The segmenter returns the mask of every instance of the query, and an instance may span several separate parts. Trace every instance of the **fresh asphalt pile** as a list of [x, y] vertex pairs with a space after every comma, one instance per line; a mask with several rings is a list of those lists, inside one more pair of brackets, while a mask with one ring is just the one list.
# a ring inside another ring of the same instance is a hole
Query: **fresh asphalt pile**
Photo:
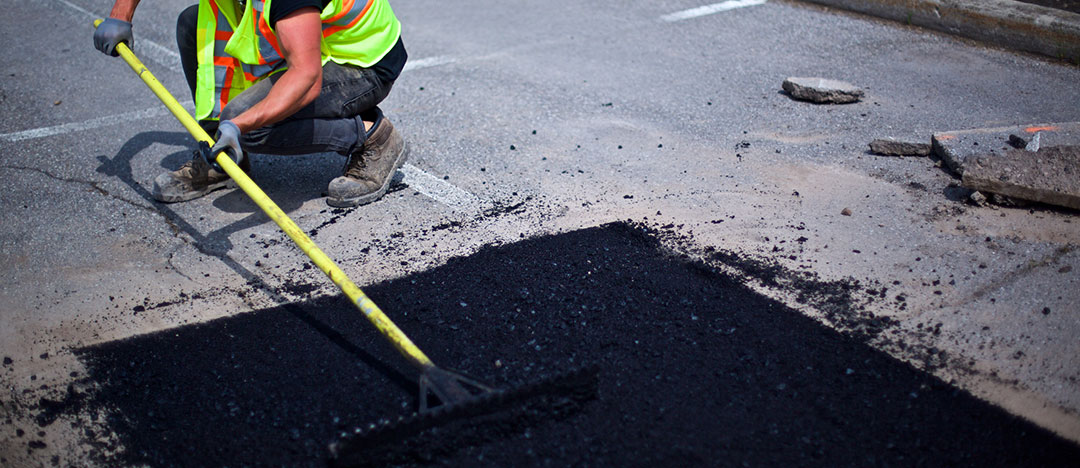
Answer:
[[[388, 446], [395, 464], [464, 466], [909, 465], [1058, 465], [1080, 459], [1080, 448], [866, 345], [867, 334], [842, 334], [752, 290], [708, 264], [688, 259], [661, 246], [653, 231], [621, 223], [486, 248], [428, 271], [364, 288], [436, 362], [503, 388], [583, 365], [599, 366], [599, 396], [576, 411], [555, 418], [525, 420], [459, 446], [418, 445], [400, 451]], [[118, 465], [189, 466], [324, 466], [329, 444], [354, 427], [415, 411], [413, 373], [343, 298], [333, 297], [252, 312], [79, 350], [89, 374], [62, 402], [49, 402], [39, 419], [65, 412], [82, 416], [86, 441], [100, 445], [101, 462]], [[113, 437], [94, 432], [91, 417], [103, 417]]]

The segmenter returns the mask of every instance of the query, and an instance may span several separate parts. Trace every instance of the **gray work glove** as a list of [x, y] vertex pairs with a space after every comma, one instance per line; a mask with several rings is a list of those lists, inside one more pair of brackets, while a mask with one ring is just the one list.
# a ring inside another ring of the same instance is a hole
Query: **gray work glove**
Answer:
[[96, 28], [93, 39], [95, 47], [102, 52], [108, 55], [117, 56], [116, 47], [120, 42], [126, 42], [129, 48], [133, 47], [132, 23], [113, 18], [108, 18]]
[[228, 120], [224, 120], [219, 123], [215, 144], [211, 149], [211, 154], [215, 159], [218, 152], [225, 151], [233, 161], [239, 163], [243, 153], [239, 141], [241, 134], [240, 129], [235, 124]]

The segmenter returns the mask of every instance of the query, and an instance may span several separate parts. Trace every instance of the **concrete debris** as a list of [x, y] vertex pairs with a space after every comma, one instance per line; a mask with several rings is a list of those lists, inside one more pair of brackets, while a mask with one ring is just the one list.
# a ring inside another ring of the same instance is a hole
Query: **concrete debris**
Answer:
[[981, 207], [986, 205], [988, 201], [986, 196], [980, 192], [976, 190], [971, 193], [968, 198], [969, 203], [973, 205]]
[[988, 198], [991, 204], [1011, 208], [1023, 208], [1031, 206], [1032, 202], [1016, 198], [1009, 197], [998, 193], [989, 193]]
[[971, 158], [964, 164], [962, 186], [976, 190], [995, 193], [1009, 197], [1066, 207], [1080, 210], [1080, 146], [1059, 146], [1055, 147], [1044, 147], [1035, 153], [1024, 150], [1010, 149], [999, 155], [984, 155]]
[[1040, 145], [1040, 139], [1041, 132], [1036, 132], [1030, 141], [1025, 145], [1024, 150], [1031, 152], [1035, 152], [1039, 151]]
[[849, 83], [835, 80], [813, 77], [789, 77], [782, 84], [783, 89], [794, 98], [819, 103], [832, 103], [837, 104], [858, 102], [864, 94], [863, 90]]
[[935, 133], [932, 137], [932, 151], [947, 167], [959, 176], [963, 175], [965, 159], [976, 157], [999, 155], [1011, 149], [1034, 148], [1053, 146], [1080, 146], [1080, 122], [1066, 122], [1062, 123], [1044, 123], [1018, 126], [975, 129]]
[[928, 156], [931, 151], [931, 145], [927, 143], [915, 143], [895, 140], [891, 139], [875, 139], [869, 145], [871, 152], [878, 155], [893, 156]]

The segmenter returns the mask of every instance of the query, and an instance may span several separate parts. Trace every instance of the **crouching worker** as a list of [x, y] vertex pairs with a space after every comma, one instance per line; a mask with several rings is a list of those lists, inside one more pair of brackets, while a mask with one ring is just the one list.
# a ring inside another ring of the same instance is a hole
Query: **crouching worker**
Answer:
[[[252, 165], [246, 152], [281, 155], [336, 152], [347, 157], [342, 175], [329, 182], [327, 203], [340, 208], [373, 202], [387, 192], [392, 176], [407, 158], [406, 143], [377, 106], [388, 94], [408, 58], [400, 36], [400, 25], [387, 0], [203, 0], [181, 12], [177, 25], [177, 40], [184, 72], [196, 104], [196, 117], [209, 134], [216, 134], [213, 155], [224, 150], [247, 173]], [[200, 197], [229, 183], [229, 176], [197, 155], [179, 169], [156, 177], [153, 194], [161, 202], [178, 202]], [[121, 41], [133, 46], [131, 19], [140, 0], [116, 0], [109, 18], [94, 33], [95, 47], [106, 54], [116, 56], [115, 48]]]

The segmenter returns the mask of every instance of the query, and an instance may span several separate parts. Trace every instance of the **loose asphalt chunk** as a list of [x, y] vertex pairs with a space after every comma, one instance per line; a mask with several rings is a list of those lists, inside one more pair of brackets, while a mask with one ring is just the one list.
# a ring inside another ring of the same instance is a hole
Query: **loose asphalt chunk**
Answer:
[[1076, 209], [1080, 209], [1080, 146], [1059, 146], [1055, 147], [1043, 147], [1035, 152], [1017, 149], [1009, 149], [1000, 154], [971, 157], [966, 159], [963, 165], [962, 186], [976, 190], [1004, 195], [1010, 197]]
[[788, 77], [782, 84], [783, 89], [794, 98], [817, 103], [826, 103], [837, 104], [858, 102], [864, 94], [863, 90], [847, 82], [817, 77]]

